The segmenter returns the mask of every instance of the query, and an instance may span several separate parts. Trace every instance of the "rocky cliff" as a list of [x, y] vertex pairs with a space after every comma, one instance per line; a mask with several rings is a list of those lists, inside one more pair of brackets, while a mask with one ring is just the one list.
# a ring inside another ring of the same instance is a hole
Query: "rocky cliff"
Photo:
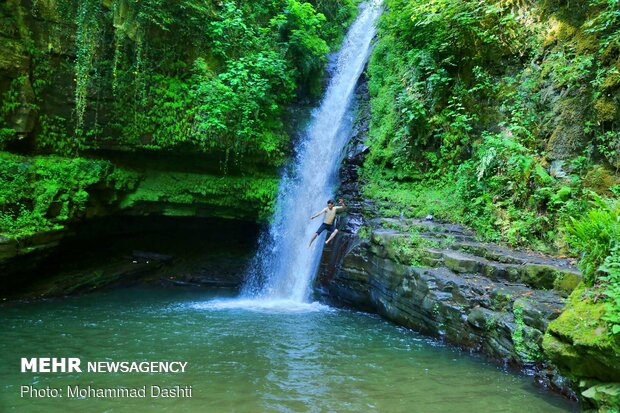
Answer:
[[[340, 173], [341, 191], [348, 199], [349, 211], [341, 223], [341, 232], [332, 245], [324, 250], [317, 282], [317, 292], [328, 302], [378, 313], [396, 323], [444, 340], [466, 350], [481, 353], [501, 364], [515, 366], [534, 374], [539, 383], [573, 398], [579, 398], [585, 408], [612, 411], [618, 404], [618, 345], [602, 319], [606, 304], [592, 302], [584, 292], [581, 272], [575, 267], [576, 259], [558, 258], [535, 252], [481, 241], [478, 235], [461, 225], [438, 221], [434, 218], [411, 218], [405, 211], [385, 217], [382, 208], [359, 194], [362, 181], [359, 173], [364, 164], [365, 154], [374, 149], [364, 145], [369, 126], [368, 95], [363, 79], [358, 88], [358, 120]], [[387, 197], [381, 203], [390, 204]]]
[[297, 124], [308, 115], [306, 108], [321, 93], [326, 54], [335, 47], [357, 10], [355, 1], [303, 2], [284, 0], [262, 5], [244, 3], [184, 0], [177, 2], [110, 0], [10, 0], [0, 4], [0, 272], [6, 277], [37, 265], [76, 232], [80, 224], [100, 218], [129, 216], [194, 218], [198, 227], [214, 218], [234, 226], [245, 222], [251, 232], [270, 217], [279, 177], [279, 171], [290, 154]]
[[466, 350], [481, 353], [503, 365], [512, 365], [534, 374], [539, 383], [572, 398], [579, 398], [585, 408], [608, 412], [620, 405], [620, 348], [618, 340], [609, 335], [602, 316], [605, 312], [605, 302], [593, 303], [586, 298], [580, 275], [570, 260], [548, 257], [537, 253], [512, 250], [498, 245], [476, 241], [474, 234], [458, 225], [411, 219], [393, 219], [371, 218], [355, 233], [343, 233], [323, 255], [317, 290], [329, 302], [378, 313], [391, 321], [443, 340]]
[[[499, 246], [476, 241], [472, 233], [456, 225], [408, 219], [374, 219], [363, 227], [364, 238], [351, 234], [341, 237], [330, 252], [326, 250], [321, 271], [320, 282], [329, 298], [336, 302], [377, 312], [391, 320], [469, 350], [480, 352], [502, 363], [524, 367], [545, 366], [545, 358], [542, 346], [543, 336], [550, 322], [561, 314], [566, 296], [580, 281], [579, 273], [570, 262], [530, 253], [512, 251]], [[552, 376], [555, 387], [565, 388], [559, 377]], [[541, 374], [548, 374], [544, 368]]]

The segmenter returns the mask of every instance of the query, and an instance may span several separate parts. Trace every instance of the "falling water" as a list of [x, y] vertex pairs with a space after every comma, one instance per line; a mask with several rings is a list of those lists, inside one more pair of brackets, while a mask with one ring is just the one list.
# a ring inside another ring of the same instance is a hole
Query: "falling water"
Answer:
[[347, 116], [357, 82], [367, 60], [375, 32], [374, 24], [381, 12], [381, 0], [371, 0], [363, 5], [359, 16], [349, 29], [337, 58], [336, 67], [321, 104], [314, 113], [309, 127], [297, 148], [297, 153], [292, 170], [284, 175], [281, 182], [272, 223], [261, 237], [258, 252], [248, 272], [242, 296], [267, 302], [284, 301], [302, 303], [307, 301], [311, 290], [310, 285], [318, 266], [321, 251], [325, 241], [325, 233], [315, 241], [312, 248], [308, 248], [309, 240], [322, 222], [322, 216], [310, 222], [310, 216], [324, 208], [328, 199], [333, 197], [332, 191], [335, 185], [337, 171], [343, 148], [349, 135], [350, 122], [347, 122]]

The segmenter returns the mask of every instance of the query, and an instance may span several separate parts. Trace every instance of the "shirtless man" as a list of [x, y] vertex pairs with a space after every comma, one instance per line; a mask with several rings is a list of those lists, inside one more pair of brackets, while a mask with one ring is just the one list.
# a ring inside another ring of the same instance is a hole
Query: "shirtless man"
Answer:
[[335, 236], [338, 232], [334, 224], [336, 216], [337, 211], [347, 208], [345, 207], [343, 199], [339, 199], [338, 203], [341, 205], [336, 207], [335, 208], [333, 200], [329, 200], [327, 203], [327, 207], [322, 210], [309, 218], [314, 219], [320, 215], [325, 214], [324, 222], [323, 222], [310, 241], [308, 248], [310, 248], [314, 240], [325, 230], [331, 232], [331, 236], [325, 241], [326, 246]]

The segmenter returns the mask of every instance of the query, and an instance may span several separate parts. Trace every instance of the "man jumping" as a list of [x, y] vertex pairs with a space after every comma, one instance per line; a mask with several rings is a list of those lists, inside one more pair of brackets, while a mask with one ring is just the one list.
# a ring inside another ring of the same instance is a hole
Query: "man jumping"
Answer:
[[333, 239], [338, 232], [334, 224], [336, 216], [337, 211], [347, 208], [342, 198], [337, 202], [341, 205], [336, 207], [335, 208], [333, 200], [328, 200], [327, 207], [322, 210], [309, 218], [313, 219], [317, 217], [322, 214], [325, 214], [324, 222], [323, 222], [310, 241], [308, 248], [310, 248], [314, 240], [325, 230], [332, 233], [330, 236], [325, 242], [326, 245]]

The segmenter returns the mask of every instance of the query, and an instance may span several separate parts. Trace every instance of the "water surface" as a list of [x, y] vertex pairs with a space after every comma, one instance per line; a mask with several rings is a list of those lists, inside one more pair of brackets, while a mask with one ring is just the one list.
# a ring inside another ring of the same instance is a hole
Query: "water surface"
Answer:
[[[134, 288], [28, 304], [14, 304], [0, 308], [3, 333], [0, 338], [0, 412], [138, 412], [153, 411], [176, 412], [487, 412], [555, 412], [578, 411], [576, 406], [559, 397], [537, 389], [529, 378], [504, 371], [490, 364], [367, 314], [335, 309], [318, 304], [301, 304], [292, 311], [284, 311], [282, 306], [238, 305], [209, 293], [195, 291]], [[34, 357], [79, 357], [84, 361], [141, 361], [178, 360], [188, 362], [188, 372], [179, 374], [155, 374], [137, 373], [115, 374], [74, 373], [36, 374], [19, 372], [19, 358]], [[77, 384], [101, 387], [130, 387], [157, 384], [162, 386], [193, 385], [193, 397], [182, 399], [30, 399], [18, 397], [21, 384], [58, 387]]]

